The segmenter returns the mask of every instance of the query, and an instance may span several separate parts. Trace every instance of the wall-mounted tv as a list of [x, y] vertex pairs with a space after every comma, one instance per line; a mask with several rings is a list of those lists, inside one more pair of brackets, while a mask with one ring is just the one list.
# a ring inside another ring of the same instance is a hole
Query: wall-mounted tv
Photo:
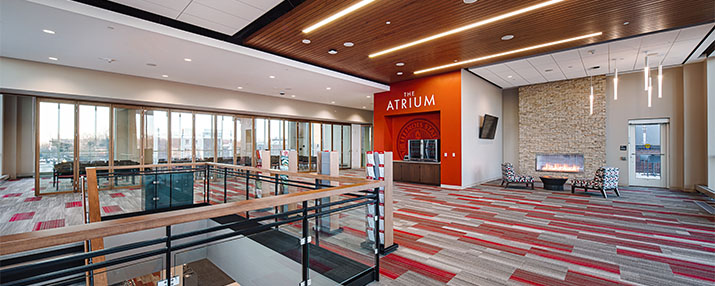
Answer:
[[484, 117], [483, 122], [480, 128], [479, 134], [479, 138], [482, 139], [494, 139], [496, 131], [498, 119], [499, 118], [491, 115], [485, 114]]

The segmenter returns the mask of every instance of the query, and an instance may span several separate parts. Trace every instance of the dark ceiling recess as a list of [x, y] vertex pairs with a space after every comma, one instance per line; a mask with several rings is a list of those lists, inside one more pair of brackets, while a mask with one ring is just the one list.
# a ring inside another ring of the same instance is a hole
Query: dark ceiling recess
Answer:
[[100, 8], [152, 22], [172, 27], [178, 29], [197, 34], [216, 39], [231, 42], [231, 36], [194, 25], [156, 14], [139, 9], [114, 2], [105, 0], [73, 0], [73, 1]]
[[242, 44], [247, 37], [261, 29], [270, 23], [276, 20], [282, 16], [289, 12], [297, 6], [306, 0], [284, 0], [273, 8], [251, 23], [242, 29], [232, 36], [232, 42]]

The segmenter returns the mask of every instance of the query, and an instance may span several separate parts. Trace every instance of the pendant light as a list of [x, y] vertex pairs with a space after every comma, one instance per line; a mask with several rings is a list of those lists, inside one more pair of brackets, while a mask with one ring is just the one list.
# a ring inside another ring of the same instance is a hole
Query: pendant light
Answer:
[[593, 113], [593, 109], [594, 95], [594, 91], [592, 79], [592, 75], [590, 78], [591, 83], [590, 86], [590, 94], [589, 98], [590, 106], [590, 115], [594, 114]]
[[648, 106], [649, 108], [652, 107], [652, 81], [650, 77], [648, 79], [648, 87], [647, 91], [648, 101]]
[[647, 52], [646, 53], [645, 59], [644, 74], [644, 90], [646, 90], [646, 92], [649, 88], [649, 64]]
[[663, 90], [662, 92], [663, 77], [662, 64], [658, 66], [658, 98], [662, 98]]
[[615, 67], [615, 73], [613, 81], [614, 88], [613, 92], [614, 96], [614, 101], [618, 99], [618, 74], [617, 59], [614, 59]]

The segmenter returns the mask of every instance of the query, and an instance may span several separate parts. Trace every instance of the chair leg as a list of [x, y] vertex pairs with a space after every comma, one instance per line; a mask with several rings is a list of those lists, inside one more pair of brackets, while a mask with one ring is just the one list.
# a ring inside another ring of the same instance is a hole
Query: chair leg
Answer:
[[575, 188], [577, 188], [573, 185], [571, 186], [572, 192], [573, 195], [575, 192]]
[[531, 182], [531, 189], [534, 190], [535, 189], [534, 184], [534, 182]]
[[504, 188], [508, 188], [509, 182], [506, 182]]
[[501, 180], [500, 186], [503, 186], [505, 182], [504, 180]]
[[604, 198], [607, 198], [607, 195], [605, 189], [601, 188], [600, 190]]
[[620, 197], [619, 190], [618, 192], [618, 187], [616, 187], [615, 186], [614, 191], [618, 197]]

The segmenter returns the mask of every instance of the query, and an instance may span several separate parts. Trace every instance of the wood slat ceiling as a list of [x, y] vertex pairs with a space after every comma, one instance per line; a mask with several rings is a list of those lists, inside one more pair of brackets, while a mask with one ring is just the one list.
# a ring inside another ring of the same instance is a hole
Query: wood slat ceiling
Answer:
[[[597, 32], [603, 32], [602, 36], [492, 59], [485, 61], [419, 75], [426, 76], [453, 70], [492, 63], [662, 30], [715, 21], [715, 3], [711, 0], [587, 0], [581, 1], [569, 0], [507, 19], [374, 58], [368, 58], [369, 54], [501, 14], [540, 3], [546, 0], [482, 0], [472, 4], [466, 4], [461, 0], [378, 0], [336, 21], [307, 34], [300, 32], [305, 28], [359, 1], [308, 0], [247, 38], [243, 44], [258, 49], [383, 83], [390, 83], [416, 78], [413, 71], [450, 63], [456, 60], [464, 60]], [[501, 36], [512, 33], [516, 38], [502, 42]], [[356, 45], [350, 48], [342, 46], [347, 40]], [[335, 55], [328, 54], [328, 49], [336, 49], [340, 52]], [[405, 62], [405, 67], [396, 67], [395, 62]], [[300, 43], [304, 39], [312, 40], [310, 44]], [[405, 75], [397, 76], [397, 71], [403, 71]]]

